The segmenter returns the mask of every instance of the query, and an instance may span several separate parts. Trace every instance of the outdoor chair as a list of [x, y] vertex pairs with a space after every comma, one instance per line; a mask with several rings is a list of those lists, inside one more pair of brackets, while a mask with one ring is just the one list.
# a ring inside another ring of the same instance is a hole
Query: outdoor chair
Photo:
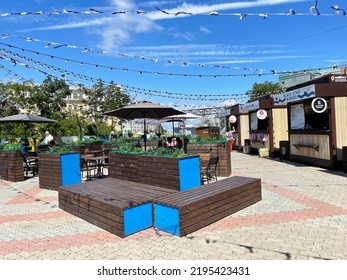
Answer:
[[219, 159], [218, 155], [217, 157], [213, 157], [209, 159], [207, 166], [201, 173], [201, 183], [202, 185], [206, 182], [207, 183], [213, 182], [211, 181], [213, 180], [217, 181], [217, 167]]
[[36, 158], [31, 157], [23, 154], [22, 152], [21, 155], [23, 159], [23, 165], [25, 176], [28, 177], [30, 171], [33, 175], [34, 177], [37, 173], [38, 175], [38, 159]]
[[88, 162], [85, 160], [81, 158], [80, 161], [81, 176], [82, 178], [80, 179], [84, 180], [84, 179], [88, 181], [95, 177], [97, 172], [98, 168], [97, 164], [95, 164], [92, 162]]

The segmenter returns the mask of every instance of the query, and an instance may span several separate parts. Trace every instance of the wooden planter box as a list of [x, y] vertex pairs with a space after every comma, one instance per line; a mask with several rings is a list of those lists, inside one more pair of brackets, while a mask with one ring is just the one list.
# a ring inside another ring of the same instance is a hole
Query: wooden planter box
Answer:
[[72, 184], [76, 184], [81, 182], [80, 165], [80, 155], [77, 153], [51, 154], [40, 153], [39, 156], [39, 184], [40, 188], [55, 190], [58, 190], [59, 187], [63, 187]]
[[85, 149], [88, 149], [90, 151], [94, 151], [103, 149], [102, 148], [102, 141], [97, 141], [99, 142], [88, 143], [84, 143]]
[[20, 181], [24, 181], [24, 176], [23, 159], [22, 155], [18, 152], [0, 152], [0, 171], [1, 179], [8, 181], [16, 182]]
[[85, 149], [86, 149], [84, 145], [80, 146], [77, 146], [71, 147], [71, 150], [77, 152], [81, 155], [84, 155], [85, 153]]
[[117, 154], [109, 154], [110, 158], [109, 163], [109, 177], [114, 178], [137, 182], [179, 191], [187, 190], [201, 185], [200, 178], [200, 165], [198, 156], [192, 156], [181, 158], [158, 157], [150, 156], [129, 155]]
[[[189, 153], [195, 155], [206, 155], [208, 152], [210, 155], [210, 157], [214, 157], [219, 156], [219, 160], [217, 170], [217, 175], [220, 176], [225, 177], [229, 177], [231, 174], [231, 165], [230, 148], [229, 143], [204, 144], [189, 144], [188, 142], [187, 151]], [[206, 166], [207, 162], [201, 162], [201, 166]], [[203, 161], [207, 161], [209, 160], [202, 156], [203, 160]]]

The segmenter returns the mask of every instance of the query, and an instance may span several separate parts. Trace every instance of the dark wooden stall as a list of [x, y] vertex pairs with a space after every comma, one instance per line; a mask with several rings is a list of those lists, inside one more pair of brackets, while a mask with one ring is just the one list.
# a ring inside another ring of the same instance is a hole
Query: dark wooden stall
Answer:
[[338, 169], [342, 168], [343, 162], [343, 146], [347, 146], [347, 128], [346, 124], [347, 116], [347, 81], [346, 74], [329, 74], [313, 80], [293, 86], [287, 89], [287, 92], [274, 96], [275, 104], [286, 104], [288, 111], [289, 143], [289, 154], [288, 158], [293, 161], [308, 163], [314, 165], [332, 169]]

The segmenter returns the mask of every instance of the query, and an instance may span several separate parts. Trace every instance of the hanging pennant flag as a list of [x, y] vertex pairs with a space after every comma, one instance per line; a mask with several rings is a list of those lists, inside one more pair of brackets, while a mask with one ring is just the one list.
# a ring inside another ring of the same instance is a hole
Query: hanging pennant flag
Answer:
[[6, 33], [2, 33], [2, 38], [0, 39], [5, 39], [10, 37], [10, 35]]
[[69, 10], [65, 10], [64, 8], [63, 13], [66, 14], [80, 14], [80, 12]]
[[82, 52], [85, 53], [91, 51], [91, 49], [89, 48], [83, 48]]
[[208, 15], [214, 16], [218, 16], [220, 14], [217, 12], [212, 12]]
[[296, 14], [294, 10], [290, 9], [285, 13], [286, 16], [291, 15], [295, 15]]
[[262, 13], [258, 15], [261, 17], [263, 18], [261, 19], [266, 19], [268, 17], [268, 13]]
[[337, 17], [340, 13], [340, 11], [342, 11], [344, 16], [346, 16], [346, 11], [343, 9], [339, 8], [339, 6], [337, 5], [330, 7], [335, 10], [335, 15], [337, 15]]
[[56, 49], [62, 47], [67, 46], [67, 44], [62, 44], [58, 45], [52, 48]]
[[[314, 1], [316, 2], [316, 4], [310, 8], [309, 12], [311, 15], [320, 15], [320, 13], [318, 9], [318, 0]], [[314, 9], [316, 13], [317, 14], [314, 14]]]
[[90, 12], [95, 13], [99, 13], [100, 14], [104, 12], [97, 10], [93, 8], [90, 8]]
[[238, 19], [242, 20], [248, 15], [246, 14], [240, 14], [239, 16], [241, 17]]
[[170, 13], [157, 7], [156, 8], [156, 9], [165, 14], [168, 14], [169, 16]]
[[54, 14], [62, 14], [62, 12], [57, 10], [53, 10], [55, 11], [51, 11], [49, 14], [49, 16], [53, 15]]
[[183, 14], [186, 15], [194, 15], [192, 13], [180, 11], [178, 12], [176, 12], [175, 15], [176, 16]]

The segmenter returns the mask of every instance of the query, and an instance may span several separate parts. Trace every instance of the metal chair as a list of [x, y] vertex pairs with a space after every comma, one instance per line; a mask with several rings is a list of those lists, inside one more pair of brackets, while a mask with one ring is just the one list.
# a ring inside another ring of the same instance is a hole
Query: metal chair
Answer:
[[[81, 178], [83, 181], [84, 179], [88, 181], [95, 177], [95, 176], [97, 172], [98, 167], [96, 164], [88, 162], [85, 160], [81, 158], [80, 160]], [[84, 177], [84, 173], [86, 172], [86, 174]]]
[[217, 181], [217, 165], [218, 167], [219, 156], [215, 157], [213, 157], [209, 159], [206, 169], [201, 173], [201, 184], [213, 182], [211, 181], [213, 180]]
[[34, 177], [38, 172], [38, 160], [37, 158], [33, 158], [29, 156], [25, 155], [22, 152], [21, 155], [23, 159], [23, 165], [25, 176], [28, 177], [29, 172], [33, 172], [32, 173]]

